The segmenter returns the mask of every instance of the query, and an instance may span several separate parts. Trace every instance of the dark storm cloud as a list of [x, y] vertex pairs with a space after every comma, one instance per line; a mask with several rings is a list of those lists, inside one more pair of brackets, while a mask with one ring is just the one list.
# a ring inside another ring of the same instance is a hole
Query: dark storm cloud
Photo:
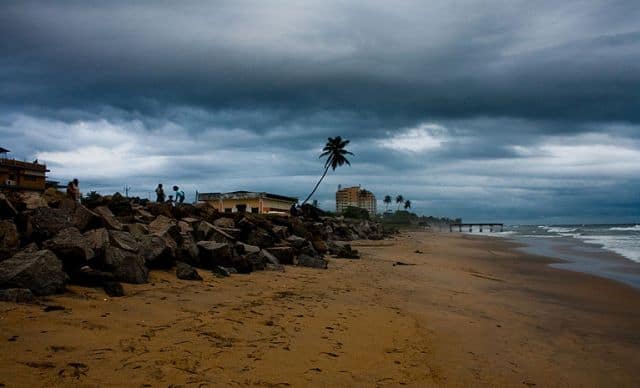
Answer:
[[5, 104], [45, 104], [50, 106], [91, 108], [107, 105], [151, 113], [176, 104], [201, 106], [206, 109], [236, 108], [283, 109], [292, 115], [304, 116], [311, 110], [345, 110], [386, 116], [437, 117], [503, 116], [550, 119], [639, 121], [640, 39], [636, 21], [640, 15], [638, 2], [568, 2], [560, 6], [550, 2], [403, 2], [400, 6], [377, 2], [317, 3], [276, 2], [269, 6], [253, 2], [194, 2], [178, 7], [173, 3], [149, 2], [132, 6], [127, 2], [38, 2], [4, 2], [0, 13], [3, 87], [0, 101]]
[[81, 178], [84, 188], [109, 192], [133, 184], [135, 193], [146, 196], [159, 180], [180, 184], [188, 193], [244, 189], [274, 191], [304, 197], [322, 170], [317, 155], [325, 138], [339, 134], [352, 140], [353, 165], [330, 175], [315, 196], [329, 209], [337, 185], [362, 184], [380, 196], [402, 194], [411, 199], [416, 211], [438, 215], [529, 220], [576, 216], [629, 220], [639, 217], [640, 129], [640, 5], [637, 1], [491, 1], [316, 2], [206, 1], [179, 2], [7, 1], [0, 3], [0, 139], [18, 157], [44, 159], [57, 179]]

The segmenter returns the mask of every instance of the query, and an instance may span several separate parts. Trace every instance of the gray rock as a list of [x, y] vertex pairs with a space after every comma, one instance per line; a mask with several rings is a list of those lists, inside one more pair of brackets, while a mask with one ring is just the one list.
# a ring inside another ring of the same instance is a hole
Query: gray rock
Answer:
[[193, 226], [189, 223], [182, 220], [181, 220], [177, 222], [177, 224], [181, 234], [190, 234], [194, 232], [194, 230]]
[[12, 288], [0, 290], [0, 301], [10, 302], [17, 303], [30, 303], [35, 301], [35, 298], [33, 294], [29, 289], [21, 288]]
[[309, 241], [303, 238], [296, 235], [290, 235], [286, 240], [291, 246], [297, 249], [301, 249], [304, 247], [309, 245]]
[[110, 209], [106, 206], [99, 206], [94, 209], [95, 213], [99, 215], [102, 219], [103, 225], [107, 228], [113, 230], [122, 230], [123, 228], [122, 223], [116, 219]]
[[323, 269], [327, 269], [329, 263], [324, 259], [310, 256], [305, 254], [302, 254], [298, 257], [296, 265], [301, 266], [315, 268]]
[[83, 268], [73, 273], [71, 281], [75, 284], [91, 287], [102, 287], [106, 283], [115, 281], [115, 276], [111, 273], [98, 270], [88, 267], [83, 267]]
[[22, 213], [22, 234], [26, 237], [36, 241], [43, 241], [54, 237], [61, 230], [74, 226], [72, 215], [61, 209], [54, 209], [47, 207], [42, 207]]
[[[232, 272], [227, 267], [219, 266], [215, 266], [212, 270], [213, 273], [218, 277], [229, 277]], [[234, 271], [235, 273], [235, 268]]]
[[209, 240], [209, 238], [213, 233], [213, 225], [210, 223], [206, 221], [200, 221], [199, 223], [195, 223], [194, 225], [194, 229], [195, 229], [194, 233], [196, 240], [196, 241]]
[[98, 214], [75, 201], [68, 198], [64, 198], [59, 200], [58, 208], [71, 215], [73, 225], [81, 231], [85, 231], [89, 229], [93, 229], [101, 227], [103, 224], [102, 218]]
[[67, 275], [63, 270], [62, 263], [51, 250], [41, 250], [34, 253], [30, 252], [20, 252], [8, 259], [0, 263], [0, 288], [26, 288], [32, 291], [36, 295], [48, 295], [63, 292], [68, 279]]
[[183, 235], [182, 243], [177, 247], [175, 256], [177, 260], [185, 262], [191, 265], [198, 266], [200, 265], [199, 254], [199, 249], [194, 239], [190, 234], [185, 234], [187, 235]]
[[105, 265], [108, 270], [113, 273], [116, 279], [123, 282], [137, 284], [146, 283], [148, 279], [148, 270], [145, 265], [145, 261], [143, 257], [132, 252], [126, 251], [116, 247], [110, 246], [106, 249], [105, 258]]
[[219, 243], [212, 241], [201, 241], [197, 243], [199, 251], [199, 257], [202, 268], [213, 268], [220, 265], [227, 266], [232, 265], [233, 253], [230, 245], [225, 243]]
[[0, 193], [0, 219], [7, 218], [13, 218], [17, 215], [17, 211], [16, 210], [10, 201], [6, 198], [4, 194]]
[[18, 231], [16, 226], [12, 220], [0, 220], [0, 262], [10, 257], [17, 252], [20, 245], [20, 241]]
[[288, 228], [285, 226], [276, 225], [274, 226], [273, 226], [272, 230], [275, 236], [282, 240], [286, 239], [289, 235]]
[[280, 272], [285, 272], [285, 266], [281, 264], [273, 264], [267, 263], [265, 266], [265, 270], [269, 271]]
[[279, 263], [284, 264], [294, 264], [294, 260], [296, 255], [296, 252], [294, 248], [289, 246], [283, 246], [281, 247], [272, 247], [265, 249], [271, 254], [278, 259]]
[[202, 280], [202, 277], [198, 273], [196, 269], [186, 263], [178, 261], [176, 264], [176, 275], [179, 279], [188, 280]]
[[222, 228], [235, 228], [235, 222], [233, 219], [224, 217], [222, 218], [217, 219], [212, 223], [216, 226]]
[[99, 261], [104, 257], [105, 249], [109, 246], [110, 242], [109, 234], [107, 228], [100, 228], [85, 232], [83, 235], [88, 245], [88, 247], [94, 251], [96, 259]]
[[124, 231], [110, 230], [109, 233], [110, 241], [111, 245], [112, 245], [127, 251], [136, 252], [140, 249], [140, 245], [136, 239], [129, 233]]
[[280, 265], [280, 263], [277, 257], [268, 251], [263, 249], [259, 251], [259, 253], [264, 262], [270, 264], [276, 265]]
[[175, 220], [170, 218], [163, 215], [159, 215], [155, 220], [148, 225], [148, 228], [150, 233], [160, 237], [166, 237], [168, 236], [174, 239], [174, 241], [179, 242], [180, 238], [180, 230]]
[[140, 239], [139, 246], [139, 254], [145, 259], [146, 263], [149, 268], [169, 268], [173, 265], [174, 257], [173, 248], [167, 243], [167, 239], [154, 235], [145, 235]]
[[76, 269], [88, 264], [88, 261], [94, 258], [95, 253], [90, 247], [88, 242], [76, 227], [70, 227], [60, 231], [54, 238], [44, 242], [43, 247], [55, 253], [58, 258], [64, 263], [67, 269]]
[[257, 246], [246, 244], [241, 242], [237, 242], [236, 244], [236, 248], [237, 248], [240, 254], [249, 253], [256, 253], [260, 252], [261, 248]]
[[119, 282], [115, 281], [109, 281], [104, 283], [103, 288], [106, 294], [111, 297], [120, 297], [125, 295], [124, 290], [122, 286]]
[[145, 236], [149, 234], [149, 231], [146, 225], [139, 223], [135, 223], [133, 224], [127, 224], [123, 225], [124, 230], [128, 232], [135, 238], [139, 240], [143, 238]]

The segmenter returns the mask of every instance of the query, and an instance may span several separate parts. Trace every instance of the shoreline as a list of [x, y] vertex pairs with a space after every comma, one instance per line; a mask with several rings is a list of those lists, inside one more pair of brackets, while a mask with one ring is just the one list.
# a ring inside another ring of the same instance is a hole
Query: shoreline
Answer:
[[[64, 306], [64, 310], [44, 312], [42, 305], [22, 305], [0, 302], [0, 385], [13, 386], [133, 386], [178, 384], [207, 386], [238, 385], [299, 386], [303, 385], [364, 386], [378, 385], [439, 386], [634, 386], [640, 378], [640, 333], [640, 291], [610, 279], [551, 267], [552, 259], [519, 252], [514, 242], [481, 236], [435, 234], [427, 232], [405, 232], [390, 240], [353, 242], [353, 247], [361, 251], [361, 260], [330, 259], [329, 270], [287, 267], [285, 272], [261, 272], [219, 279], [202, 270], [203, 282], [178, 281], [170, 271], [152, 271], [149, 285], [125, 285], [126, 297], [108, 299], [101, 290], [72, 286], [66, 294], [42, 299], [44, 304]], [[410, 265], [394, 265], [398, 260]]]

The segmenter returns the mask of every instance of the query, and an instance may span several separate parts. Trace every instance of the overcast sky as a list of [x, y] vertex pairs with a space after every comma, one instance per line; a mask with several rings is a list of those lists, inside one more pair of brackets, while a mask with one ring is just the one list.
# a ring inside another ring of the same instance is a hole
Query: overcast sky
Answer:
[[139, 1], [6, 1], [0, 2], [0, 145], [11, 150], [13, 157], [46, 161], [52, 178], [65, 182], [77, 176], [84, 191], [114, 192], [129, 184], [134, 194], [146, 197], [159, 182], [180, 185], [192, 199], [195, 191], [257, 190], [305, 198], [323, 170], [318, 156], [327, 137], [339, 135], [351, 140], [352, 165], [331, 172], [316, 195], [322, 207], [333, 210], [336, 185], [362, 185], [378, 196], [401, 194], [411, 200], [415, 212], [429, 215], [462, 217], [466, 220], [535, 223], [590, 222], [640, 222], [640, 1], [529, 1], [269, 1]]

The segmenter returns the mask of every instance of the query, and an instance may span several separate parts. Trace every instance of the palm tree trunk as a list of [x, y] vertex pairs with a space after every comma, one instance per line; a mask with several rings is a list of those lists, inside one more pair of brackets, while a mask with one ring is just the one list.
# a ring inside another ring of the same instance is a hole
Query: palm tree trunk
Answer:
[[302, 205], [306, 204], [309, 199], [311, 198], [318, 188], [320, 184], [328, 172], [329, 166], [327, 166], [324, 172], [312, 191], [307, 198], [303, 201]]

